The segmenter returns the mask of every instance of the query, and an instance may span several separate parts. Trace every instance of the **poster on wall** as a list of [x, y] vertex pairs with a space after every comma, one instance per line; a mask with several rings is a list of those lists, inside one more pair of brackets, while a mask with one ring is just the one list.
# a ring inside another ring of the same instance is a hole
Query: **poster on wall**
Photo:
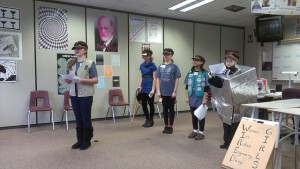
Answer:
[[149, 43], [142, 43], [141, 52], [142, 52], [147, 49], [151, 49], [151, 44]]
[[270, 14], [287, 15], [300, 15], [300, 0], [252, 0], [251, 3], [251, 12], [254, 13]]
[[162, 43], [162, 29], [163, 31], [162, 26], [162, 20], [154, 19], [147, 19], [148, 40], [149, 44], [150, 42], [155, 43]]
[[101, 15], [95, 19], [95, 49], [96, 51], [111, 52], [117, 52], [118, 50], [118, 35], [117, 18], [116, 16], [108, 15], [103, 15], [105, 14]]
[[104, 76], [107, 77], [111, 77], [112, 75], [112, 66], [110, 65], [105, 65], [104, 68]]
[[20, 30], [20, 9], [7, 7], [0, 6], [0, 28], [7, 29]]
[[57, 71], [58, 87], [58, 93], [59, 95], [63, 95], [65, 91], [67, 91], [69, 88], [69, 84], [66, 83], [62, 77], [62, 75], [66, 75], [67, 69], [67, 64], [69, 60], [77, 56], [73, 54], [64, 54], [58, 53], [57, 56]]
[[48, 7], [39, 7], [38, 12], [38, 23], [39, 27], [38, 28], [39, 48], [42, 49], [63, 50], [67, 50], [68, 48], [68, 41], [67, 20], [67, 10]]
[[22, 35], [21, 33], [7, 32], [0, 32], [0, 59], [17, 60], [22, 60]]
[[112, 79], [113, 83], [113, 87], [120, 87], [120, 77], [118, 76], [113, 76]]
[[96, 54], [96, 65], [104, 65], [104, 58], [103, 54]]
[[98, 76], [98, 81], [97, 85], [96, 85], [98, 89], [105, 88], [105, 80], [104, 76]]
[[145, 19], [140, 17], [131, 16], [129, 19], [129, 30], [130, 34], [129, 37], [130, 41], [135, 42], [145, 42]]
[[16, 82], [17, 69], [17, 65], [16, 61], [12, 61], [0, 60], [0, 82]]
[[116, 53], [115, 53], [111, 55], [111, 60], [112, 66], [120, 66], [120, 54]]

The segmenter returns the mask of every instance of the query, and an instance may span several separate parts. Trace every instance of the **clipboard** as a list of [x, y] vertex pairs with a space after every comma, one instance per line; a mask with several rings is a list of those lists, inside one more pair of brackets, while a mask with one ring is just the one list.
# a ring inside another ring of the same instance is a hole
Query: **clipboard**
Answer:
[[223, 168], [241, 169], [241, 168], [246, 169], [250, 169], [254, 168], [259, 169], [265, 169], [269, 167], [272, 162], [270, 159], [275, 146], [276, 137], [278, 132], [278, 122], [276, 122], [265, 120], [256, 119], [245, 117], [243, 117], [238, 127], [230, 145], [223, 160], [222, 165]]

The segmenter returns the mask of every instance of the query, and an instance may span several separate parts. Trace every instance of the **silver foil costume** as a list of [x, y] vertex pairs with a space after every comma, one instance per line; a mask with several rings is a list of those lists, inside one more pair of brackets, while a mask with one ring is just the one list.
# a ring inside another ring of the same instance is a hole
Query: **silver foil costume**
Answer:
[[[239, 71], [231, 75], [219, 74], [214, 76], [218, 76], [224, 80], [222, 88], [217, 88], [211, 85], [212, 98], [212, 104], [213, 108], [216, 108], [219, 115], [222, 121], [227, 124], [230, 125], [233, 123], [239, 122], [243, 116], [247, 116], [251, 114], [251, 109], [240, 105], [246, 103], [252, 103], [257, 102], [258, 87], [257, 86], [257, 76], [255, 67], [241, 66], [239, 64]], [[225, 63], [220, 63], [223, 64]]]

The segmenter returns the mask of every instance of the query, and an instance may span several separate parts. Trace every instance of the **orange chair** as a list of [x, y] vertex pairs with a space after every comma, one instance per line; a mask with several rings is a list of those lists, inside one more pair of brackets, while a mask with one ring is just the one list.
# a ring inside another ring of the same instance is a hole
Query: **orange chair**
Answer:
[[[28, 132], [30, 132], [30, 114], [31, 112], [46, 111], [50, 111], [50, 124], [52, 121], [52, 128], [54, 131], [54, 115], [52, 109], [50, 105], [48, 93], [48, 91], [40, 90], [36, 90], [38, 91], [31, 91], [30, 96], [29, 110], [27, 114], [28, 126]], [[37, 105], [37, 99], [41, 99], [43, 100], [43, 104], [40, 106]]]
[[72, 106], [70, 104], [70, 96], [69, 91], [65, 91], [64, 94], [64, 110], [62, 115], [61, 122], [63, 122], [63, 118], [65, 114], [65, 119], [67, 131], [68, 129], [68, 111], [73, 110]]
[[[120, 106], [125, 106], [124, 109], [123, 117], [125, 115], [125, 111], [127, 106], [128, 106], [128, 111], [131, 121], [132, 121], [131, 115], [130, 104], [127, 102], [125, 102], [123, 97], [122, 90], [120, 89], [110, 89], [109, 92], [109, 109], [108, 107], [106, 118], [107, 118], [110, 108], [112, 110], [113, 120], [115, 124], [115, 112], [114, 108]], [[116, 100], [118, 101], [115, 101]]]

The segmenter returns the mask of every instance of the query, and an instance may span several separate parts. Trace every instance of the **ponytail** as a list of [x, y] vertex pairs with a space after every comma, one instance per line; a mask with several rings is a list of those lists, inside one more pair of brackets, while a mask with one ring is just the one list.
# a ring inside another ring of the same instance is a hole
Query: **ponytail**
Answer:
[[71, 59], [67, 64], [68, 69], [71, 70], [73, 65], [77, 62], [77, 58], [73, 59]]

